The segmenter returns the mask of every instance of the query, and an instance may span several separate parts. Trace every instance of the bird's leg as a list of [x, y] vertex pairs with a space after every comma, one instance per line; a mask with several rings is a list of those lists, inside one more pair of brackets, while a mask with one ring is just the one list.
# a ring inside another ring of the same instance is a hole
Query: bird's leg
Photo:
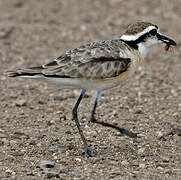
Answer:
[[97, 121], [95, 118], [95, 113], [98, 101], [99, 98], [101, 93], [99, 92], [101, 91], [97, 91], [95, 94], [94, 101], [93, 110], [92, 108], [91, 115], [91, 122], [93, 122], [93, 123]]
[[91, 112], [91, 122], [100, 124], [107, 127], [110, 127], [117, 130], [123, 134], [127, 135], [128, 136], [133, 138], [137, 137], [137, 134], [132, 132], [129, 130], [123, 127], [119, 127], [115, 125], [109, 123], [96, 120], [95, 116], [95, 112], [99, 97], [100, 97], [100, 93], [98, 90], [95, 95], [94, 104], [93, 108]]
[[85, 94], [86, 91], [85, 90], [81, 90], [80, 95], [76, 103], [73, 108], [72, 113], [73, 118], [71, 119], [75, 120], [77, 127], [79, 131], [79, 133], [83, 142], [85, 152], [85, 156], [95, 157], [95, 154], [92, 152], [91, 151], [88, 147], [85, 137], [82, 130], [80, 126], [80, 124], [78, 120], [77, 111], [79, 105], [82, 99], [84, 94]]

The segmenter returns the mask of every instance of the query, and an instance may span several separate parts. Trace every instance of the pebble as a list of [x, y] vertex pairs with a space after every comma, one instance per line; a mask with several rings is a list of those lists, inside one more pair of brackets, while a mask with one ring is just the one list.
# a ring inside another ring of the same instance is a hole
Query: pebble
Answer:
[[33, 172], [31, 171], [27, 171], [26, 174], [28, 176], [34, 176]]
[[75, 158], [75, 159], [77, 162], [81, 162], [82, 160], [79, 158]]
[[139, 149], [138, 150], [138, 154], [140, 154], [144, 153], [145, 149], [146, 148], [141, 148]]
[[90, 135], [94, 137], [98, 136], [97, 135], [97, 132], [95, 131], [87, 131], [87, 135], [89, 136]]
[[17, 101], [16, 99], [15, 105], [18, 106], [25, 106], [27, 104], [27, 100], [25, 99], [18, 99]]
[[139, 164], [139, 167], [143, 169], [144, 167], [145, 169], [145, 164]]
[[0, 133], [0, 138], [6, 138], [9, 137], [5, 134]]
[[53, 168], [55, 164], [53, 164], [55, 163], [48, 160], [41, 160], [40, 163], [40, 168], [43, 168], [41, 169], [46, 168]]
[[134, 113], [137, 114], [143, 114], [143, 111], [141, 109], [137, 109], [137, 111], [136, 109]]
[[159, 166], [156, 168], [161, 171], [163, 170], [163, 168]]
[[120, 163], [124, 166], [129, 165], [129, 162], [126, 160], [125, 160]]
[[0, 29], [0, 38], [8, 38], [15, 28], [14, 26], [10, 27], [6, 27], [5, 29]]
[[176, 126], [178, 125], [173, 125], [172, 129], [168, 134], [181, 136], [181, 127]]
[[158, 138], [159, 136], [159, 138], [163, 137], [163, 133], [161, 131], [157, 131], [156, 134]]
[[175, 112], [171, 115], [175, 118], [176, 118], [176, 119], [181, 117], [180, 113], [179, 112]]
[[170, 159], [167, 157], [162, 157], [162, 161], [165, 162], [169, 162]]
[[59, 177], [59, 172], [53, 171], [47, 171], [45, 172], [48, 179], [49, 178], [53, 178], [54, 177], [59, 178], [60, 176]]
[[56, 95], [54, 98], [54, 100], [58, 101], [62, 101], [65, 100], [65, 97], [62, 96], [62, 94], [58, 94], [60, 95]]

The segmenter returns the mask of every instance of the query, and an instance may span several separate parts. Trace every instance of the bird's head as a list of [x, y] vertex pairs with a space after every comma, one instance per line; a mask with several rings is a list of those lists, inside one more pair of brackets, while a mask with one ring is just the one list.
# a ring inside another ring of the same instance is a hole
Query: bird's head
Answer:
[[176, 42], [170, 38], [160, 33], [158, 26], [148, 22], [137, 22], [133, 24], [130, 24], [124, 33], [120, 38], [122, 40], [128, 44], [130, 46], [135, 49], [139, 50], [139, 51], [143, 57], [145, 57], [151, 46], [162, 43], [165, 43], [168, 51], [170, 46], [176, 46]]

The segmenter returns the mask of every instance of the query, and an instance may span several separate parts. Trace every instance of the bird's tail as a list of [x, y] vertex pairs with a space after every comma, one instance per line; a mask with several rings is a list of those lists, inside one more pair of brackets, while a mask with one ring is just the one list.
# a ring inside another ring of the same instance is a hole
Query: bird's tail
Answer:
[[34, 67], [23, 69], [11, 70], [6, 72], [6, 75], [9, 77], [20, 77], [35, 78], [39, 78], [43, 76], [42, 72], [41, 72], [43, 68], [41, 66], [39, 67]]

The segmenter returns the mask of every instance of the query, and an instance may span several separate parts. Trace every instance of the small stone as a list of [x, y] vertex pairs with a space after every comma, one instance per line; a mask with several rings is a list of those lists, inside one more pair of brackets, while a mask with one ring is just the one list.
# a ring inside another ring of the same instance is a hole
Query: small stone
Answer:
[[8, 169], [4, 172], [11, 174], [12, 174], [13, 171], [10, 169]]
[[141, 148], [139, 149], [138, 150], [138, 154], [140, 154], [144, 153], [145, 149], [146, 148]]
[[145, 169], [145, 164], [139, 164], [139, 167], [143, 169], [144, 167]]
[[138, 109], [133, 113], [138, 114], [143, 114], [143, 111], [140, 109]]
[[75, 158], [76, 161], [80, 162], [83, 161], [79, 158]]
[[44, 104], [46, 103], [42, 100], [38, 100], [38, 103], [40, 104]]
[[53, 171], [47, 171], [46, 173], [45, 171], [47, 178], [53, 178], [54, 177], [59, 178], [60, 176], [59, 177], [59, 172]]
[[1, 28], [0, 31], [0, 38], [4, 38], [4, 39], [9, 37], [15, 28], [14, 26], [10, 26], [12, 27], [7, 27], [4, 29]]
[[181, 114], [180, 114], [177, 112], [173, 113], [172, 116], [176, 119], [180, 118], [181, 116]]
[[161, 138], [163, 135], [164, 134], [160, 131], [157, 131], [156, 133], [157, 137]]
[[63, 121], [68, 119], [66, 115], [61, 115], [60, 118], [60, 120], [64, 120]]
[[176, 126], [178, 125], [173, 125], [172, 130], [167, 134], [170, 135], [176, 135], [181, 136], [181, 127]]
[[62, 101], [65, 100], [65, 97], [62, 96], [62, 94], [58, 94], [60, 95], [56, 95], [54, 98], [54, 100], [58, 101]]
[[5, 131], [2, 129], [0, 129], [0, 133], [4, 133]]
[[16, 100], [15, 105], [18, 106], [25, 106], [27, 104], [27, 100], [25, 99], [18, 99], [20, 100]]
[[130, 165], [129, 164], [129, 162], [125, 160], [120, 163], [124, 166]]
[[159, 166], [156, 168], [161, 171], [163, 170], [163, 168]]
[[162, 161], [165, 162], [169, 162], [169, 158], [167, 157], [162, 157]]
[[27, 174], [25, 175], [29, 176], [33, 176], [34, 175], [32, 171], [29, 171], [25, 173]]
[[98, 136], [97, 135], [97, 132], [95, 131], [87, 131], [87, 135], [89, 136], [90, 135], [94, 137]]
[[21, 0], [14, 0], [16, 1], [12, 1], [14, 2], [12, 3], [14, 7], [19, 8], [23, 6], [24, 2]]
[[47, 126], [50, 126], [54, 124], [54, 121], [53, 120], [49, 120], [48, 122], [47, 120]]
[[40, 162], [40, 166], [42, 169], [45, 168], [53, 168], [54, 166], [54, 162], [52, 162], [48, 160], [41, 160]]
[[178, 96], [178, 94], [175, 89], [172, 89], [171, 92], [173, 96]]
[[7, 138], [9, 137], [5, 134], [0, 133], [0, 138]]
[[15, 145], [17, 142], [15, 140], [11, 140], [9, 141], [10, 145]]

